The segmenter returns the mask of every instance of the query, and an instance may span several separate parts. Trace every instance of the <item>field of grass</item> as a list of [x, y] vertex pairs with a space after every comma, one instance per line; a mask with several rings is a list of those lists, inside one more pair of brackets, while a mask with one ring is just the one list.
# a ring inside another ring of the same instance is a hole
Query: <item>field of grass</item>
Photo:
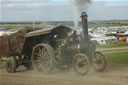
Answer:
[[[6, 24], [4, 25], [0, 25], [0, 27], [11, 28], [22, 28], [29, 27], [33, 28], [33, 25], [31, 24]], [[34, 25], [34, 29], [35, 28], [39, 27], [39, 24], [35, 24], [37, 25]]]
[[[107, 57], [109, 65], [110, 64], [128, 64], [128, 52], [115, 52], [117, 53], [113, 52], [115, 53], [108, 53], [104, 55]], [[117, 43], [119, 44], [105, 45], [97, 46], [97, 48], [111, 48], [124, 47], [128, 47], [128, 43]]]
[[[33, 24], [3, 24], [1, 25], [0, 26], [1, 27], [13, 28], [22, 27], [33, 27]], [[107, 27], [120, 26], [128, 26], [128, 24], [88, 24], [89, 27]], [[58, 25], [62, 25], [74, 27], [72, 22], [72, 25], [70, 22], [70, 25], [67, 21], [67, 23], [63, 23], [55, 22], [54, 24], [52, 23], [48, 23], [51, 25], [56, 25], [54, 26]], [[40, 24], [35, 24], [35, 27], [39, 27]], [[80, 24], [79, 26], [81, 27], [83, 25]]]
[[123, 47], [128, 47], [128, 43], [126, 42], [120, 42], [120, 43], [108, 45], [98, 45], [97, 48], [110, 48]]
[[128, 24], [89, 24], [89, 27], [108, 27], [121, 26], [128, 26]]
[[122, 52], [120, 53], [113, 53], [105, 54], [106, 58], [107, 57], [109, 65], [110, 64], [128, 64], [128, 52]]

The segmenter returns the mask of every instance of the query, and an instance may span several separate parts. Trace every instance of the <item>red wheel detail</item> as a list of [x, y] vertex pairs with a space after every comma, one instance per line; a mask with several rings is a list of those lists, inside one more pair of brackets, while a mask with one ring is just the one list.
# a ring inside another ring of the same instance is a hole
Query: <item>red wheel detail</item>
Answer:
[[16, 61], [14, 57], [10, 57], [10, 59], [9, 57], [6, 63], [6, 69], [8, 73], [12, 73], [16, 71], [17, 66]]
[[9, 63], [7, 64], [7, 68], [10, 72], [12, 68], [11, 66], [11, 63]]

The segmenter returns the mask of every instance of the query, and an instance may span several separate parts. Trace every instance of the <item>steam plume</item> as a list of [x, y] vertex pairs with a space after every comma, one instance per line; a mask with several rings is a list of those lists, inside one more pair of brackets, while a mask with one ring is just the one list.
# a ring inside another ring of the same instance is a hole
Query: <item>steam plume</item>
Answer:
[[91, 0], [73, 0], [73, 5], [74, 19], [74, 26], [77, 27], [78, 25], [79, 19], [81, 12], [86, 12], [88, 8], [88, 6], [91, 2]]

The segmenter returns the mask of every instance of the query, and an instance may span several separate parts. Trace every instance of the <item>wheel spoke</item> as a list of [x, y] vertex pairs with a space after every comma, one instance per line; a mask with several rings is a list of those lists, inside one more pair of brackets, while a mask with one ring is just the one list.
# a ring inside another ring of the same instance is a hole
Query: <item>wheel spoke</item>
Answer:
[[40, 57], [42, 56], [38, 53], [36, 51], [35, 54], [36, 55]]
[[36, 60], [33, 62], [38, 63], [39, 63], [40, 60]]
[[87, 62], [83, 62], [83, 65], [87, 65], [89, 63]]
[[41, 53], [43, 57], [44, 55], [44, 53], [47, 52], [45, 48], [42, 48], [42, 52]]
[[38, 47], [38, 51], [40, 56], [42, 56], [42, 51], [40, 47]]
[[43, 55], [44, 57], [48, 55], [49, 55], [47, 50]]

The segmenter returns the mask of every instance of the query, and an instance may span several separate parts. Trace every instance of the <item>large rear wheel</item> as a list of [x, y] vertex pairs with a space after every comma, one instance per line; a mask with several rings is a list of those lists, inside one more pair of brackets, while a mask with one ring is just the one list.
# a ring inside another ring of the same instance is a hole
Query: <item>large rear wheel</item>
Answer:
[[46, 74], [50, 73], [53, 69], [54, 66], [52, 58], [54, 57], [54, 51], [52, 47], [48, 44], [39, 44], [35, 46], [32, 53], [32, 57], [31, 58], [33, 67], [36, 71], [41, 72], [45, 74]]
[[81, 53], [77, 54], [73, 57], [72, 64], [74, 71], [81, 75], [86, 75], [88, 73], [89, 69], [89, 62], [88, 57], [84, 54]]

